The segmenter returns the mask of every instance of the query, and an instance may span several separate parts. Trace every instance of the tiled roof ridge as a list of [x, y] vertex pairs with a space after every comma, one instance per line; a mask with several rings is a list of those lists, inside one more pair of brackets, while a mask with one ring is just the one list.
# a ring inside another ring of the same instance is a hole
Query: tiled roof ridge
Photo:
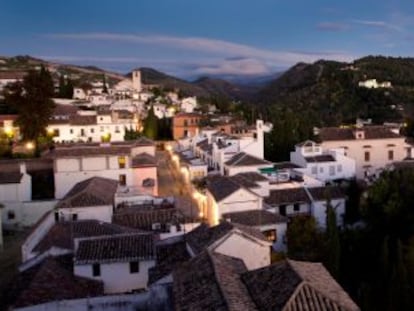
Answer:
[[[133, 236], [146, 235], [154, 235], [150, 232], [121, 232], [123, 233], [108, 234], [96, 236], [84, 237], [74, 238], [79, 241], [79, 242], [87, 240], [94, 241], [94, 240], [111, 239]], [[120, 227], [128, 228], [129, 227], [122, 226], [116, 225]], [[131, 228], [132, 230], [134, 229], [132, 228]]]
[[236, 155], [240, 154], [240, 158], [238, 159], [233, 163], [232, 162], [232, 166], [236, 165], [237, 164], [248, 155], [244, 152], [239, 152], [239, 153], [234, 156], [238, 156]]
[[[217, 272], [216, 264], [214, 261], [212, 252], [207, 249], [206, 252], [208, 258], [212, 267], [214, 275], [214, 278], [219, 289], [219, 291], [227, 307], [229, 307], [229, 302], [228, 304], [227, 298], [225, 294], [222, 286], [219, 280], [219, 276]], [[199, 254], [198, 256], [200, 256]]]
[[[301, 261], [291, 260], [293, 259], [286, 259], [287, 263], [291, 269], [295, 272], [302, 281], [297, 287], [285, 306], [287, 306], [289, 302], [295, 299], [296, 294], [305, 286], [308, 286], [322, 296], [327, 300], [347, 310], [352, 310], [338, 300], [332, 299], [334, 298], [322, 291], [318, 288], [310, 281], [295, 267], [295, 263], [301, 263]], [[318, 266], [324, 270], [326, 270], [328, 274], [343, 292], [350, 299], [348, 295], [326, 269], [321, 262], [304, 262], [308, 265]], [[352, 304], [354, 302], [351, 300]]]

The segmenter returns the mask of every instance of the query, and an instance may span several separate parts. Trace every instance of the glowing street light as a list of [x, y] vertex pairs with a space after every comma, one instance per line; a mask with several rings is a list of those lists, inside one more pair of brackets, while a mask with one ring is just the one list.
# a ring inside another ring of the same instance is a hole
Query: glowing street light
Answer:
[[6, 135], [9, 139], [13, 138], [14, 134], [13, 129], [10, 127], [6, 127], [4, 131]]
[[31, 150], [35, 149], [34, 148], [34, 143], [32, 142], [27, 142], [25, 145], [26, 149]]

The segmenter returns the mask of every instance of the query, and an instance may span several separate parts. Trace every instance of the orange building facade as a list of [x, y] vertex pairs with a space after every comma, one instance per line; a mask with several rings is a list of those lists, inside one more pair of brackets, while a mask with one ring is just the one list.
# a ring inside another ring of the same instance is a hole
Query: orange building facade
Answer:
[[198, 134], [199, 129], [200, 125], [200, 122], [203, 117], [201, 114], [191, 113], [179, 113], [174, 116], [173, 121], [173, 136], [174, 140], [176, 140], [185, 137], [192, 137]]

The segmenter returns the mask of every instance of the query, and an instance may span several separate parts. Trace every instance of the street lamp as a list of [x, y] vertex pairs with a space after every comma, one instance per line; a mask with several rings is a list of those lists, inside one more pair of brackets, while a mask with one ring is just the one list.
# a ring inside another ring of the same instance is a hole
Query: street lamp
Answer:
[[34, 143], [32, 142], [27, 142], [25, 145], [26, 149], [30, 150], [30, 151], [34, 149]]

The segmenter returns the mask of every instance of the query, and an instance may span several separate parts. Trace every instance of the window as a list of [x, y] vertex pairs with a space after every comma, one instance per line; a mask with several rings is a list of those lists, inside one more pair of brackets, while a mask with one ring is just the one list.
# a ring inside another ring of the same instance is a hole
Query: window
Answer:
[[131, 274], [135, 273], [139, 273], [139, 263], [138, 261], [134, 261], [129, 263], [130, 268], [130, 272]]
[[279, 208], [279, 214], [283, 216], [286, 216], [286, 205], [280, 205]]
[[266, 237], [268, 241], [273, 242], [277, 240], [277, 237], [276, 230], [267, 230], [262, 232], [265, 237]]
[[93, 264], [92, 267], [92, 274], [95, 278], [96, 277], [101, 275], [100, 267], [100, 264]]
[[70, 134], [73, 134], [73, 129], [70, 129]]
[[184, 120], [184, 126], [188, 126], [188, 120]]
[[118, 157], [118, 161], [119, 167], [120, 169], [125, 168], [126, 160], [125, 156], [120, 156]]
[[342, 165], [340, 164], [337, 165], [337, 170], [338, 172], [342, 172]]
[[118, 126], [115, 126], [115, 133], [120, 133], [120, 131]]
[[94, 133], [94, 128], [91, 128], [90, 131], [90, 133]]
[[126, 184], [126, 176], [125, 174], [121, 174], [120, 176], [119, 174], [119, 183], [121, 186], [125, 186]]
[[100, 132], [104, 132], [104, 127], [102, 125], [100, 128]]
[[83, 128], [81, 129], [80, 130], [80, 134], [81, 136], [85, 136], [85, 132]]
[[76, 214], [72, 214], [72, 221], [77, 221], [78, 219], [78, 215]]
[[370, 152], [369, 151], [365, 151], [364, 156], [364, 158], [366, 162], [370, 161]]
[[15, 213], [14, 211], [8, 211], [7, 215], [7, 219], [10, 220], [14, 220], [16, 218]]
[[299, 212], [300, 210], [300, 204], [299, 203], [295, 203], [293, 209], [295, 212]]
[[54, 215], [55, 222], [59, 222], [59, 213], [57, 212], [55, 212]]
[[317, 174], [317, 166], [313, 166], [311, 169], [311, 174], [315, 174], [313, 175]]
[[394, 160], [394, 154], [393, 150], [388, 150], [388, 160]]
[[59, 129], [53, 129], [53, 136], [55, 137], [59, 137], [60, 135]]
[[329, 175], [331, 176], [335, 175], [335, 166], [329, 166]]
[[324, 168], [322, 167], [321, 166], [319, 170], [321, 174], [322, 173], [324, 172]]

